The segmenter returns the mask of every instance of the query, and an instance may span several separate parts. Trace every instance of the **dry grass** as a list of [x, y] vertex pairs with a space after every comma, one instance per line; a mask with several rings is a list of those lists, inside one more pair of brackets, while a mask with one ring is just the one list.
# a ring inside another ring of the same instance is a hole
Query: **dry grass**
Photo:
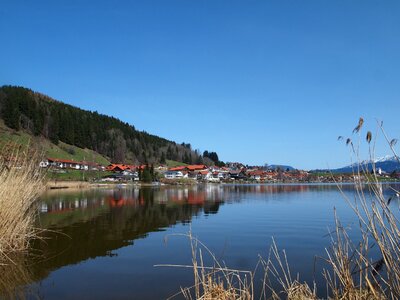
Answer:
[[[326, 298], [338, 300], [400, 299], [400, 224], [390, 206], [392, 198], [385, 199], [382, 186], [378, 179], [376, 167], [372, 165], [372, 175], [366, 166], [361, 163], [360, 154], [360, 135], [364, 121], [361, 117], [353, 132], [358, 135], [358, 142], [355, 146], [352, 138], [347, 138], [346, 143], [350, 148], [351, 154], [358, 163], [354, 170], [354, 182], [356, 193], [355, 199], [349, 199], [338, 186], [344, 198], [357, 216], [359, 225], [357, 229], [361, 235], [361, 239], [355, 242], [350, 239], [334, 210], [335, 228], [331, 235], [331, 247], [326, 249], [326, 258], [322, 258], [327, 264], [323, 274], [329, 292]], [[209, 250], [189, 233], [193, 257], [192, 266], [194, 273], [194, 286], [180, 290], [186, 299], [244, 299], [255, 300], [253, 282], [257, 268], [263, 271], [262, 293], [256, 299], [266, 299], [313, 300], [318, 298], [315, 283], [311, 287], [309, 283], [301, 282], [298, 275], [293, 280], [285, 251], [279, 251], [274, 241], [271, 247], [269, 256], [267, 260], [261, 258], [254, 272], [233, 270], [221, 266]], [[399, 156], [395, 152], [396, 139], [389, 140], [380, 122], [378, 126], [396, 159], [400, 162]], [[214, 261], [214, 267], [204, 267], [201, 249], [206, 249]], [[372, 145], [372, 134], [369, 130], [366, 135], [371, 160], [373, 159], [376, 137]], [[392, 189], [393, 195], [399, 195], [400, 191]]]
[[[361, 235], [361, 239], [355, 243], [350, 239], [335, 213], [336, 226], [332, 238], [332, 246], [327, 251], [327, 261], [331, 268], [323, 272], [334, 299], [400, 299], [400, 225], [390, 206], [391, 198], [385, 199], [382, 186], [378, 179], [376, 166], [372, 163], [372, 176], [367, 167], [360, 162], [360, 138], [357, 146], [351, 145], [351, 153], [358, 163], [354, 171], [354, 182], [357, 196], [351, 200], [341, 191], [344, 198], [357, 216], [359, 225], [358, 229]], [[376, 137], [372, 146], [372, 133], [368, 130], [366, 140], [368, 144], [370, 160], [373, 160]], [[395, 158], [399, 161], [393, 143], [389, 140], [380, 122], [378, 126], [384, 136]], [[355, 128], [357, 134], [362, 127], [362, 123]], [[393, 195], [400, 192], [392, 189]]]
[[30, 240], [37, 235], [38, 231], [34, 228], [34, 224], [37, 211], [34, 206], [35, 201], [44, 188], [43, 177], [38, 167], [38, 162], [34, 155], [27, 151], [15, 150], [15, 147], [3, 148], [0, 154], [0, 263], [4, 263], [5, 261], [12, 262], [12, 258], [8, 254], [18, 251], [22, 251], [28, 248]]
[[[221, 264], [210, 250], [190, 232], [187, 234], [174, 234], [174, 236], [183, 236], [189, 238], [192, 255], [192, 265], [156, 265], [156, 267], [172, 267], [191, 268], [194, 273], [194, 286], [182, 288], [180, 292], [168, 298], [171, 299], [179, 295], [183, 295], [185, 299], [190, 300], [196, 299], [199, 300], [249, 300], [254, 299], [253, 272], [231, 269], [226, 267]], [[204, 266], [203, 251], [210, 257], [213, 262], [213, 266]]]

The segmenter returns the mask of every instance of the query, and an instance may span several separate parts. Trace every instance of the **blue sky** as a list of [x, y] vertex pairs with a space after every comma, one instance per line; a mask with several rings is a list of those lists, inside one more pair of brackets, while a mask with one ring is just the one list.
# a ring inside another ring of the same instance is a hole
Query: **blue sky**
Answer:
[[[132, 124], [137, 128], [179, 142], [190, 142], [195, 149], [217, 151], [223, 161], [239, 161], [250, 164], [278, 163], [306, 169], [343, 166], [350, 161], [349, 153], [345, 146], [336, 140], [339, 135], [350, 136], [360, 116], [364, 116], [366, 128], [376, 130], [375, 119], [383, 120], [390, 137], [400, 137], [399, 107], [400, 79], [400, 1], [283, 1], [162, 0], [158, 1], [37, 1], [0, 0], [0, 84], [21, 85], [46, 94], [64, 102], [117, 117]], [[381, 138], [376, 149], [378, 156], [390, 154]]]

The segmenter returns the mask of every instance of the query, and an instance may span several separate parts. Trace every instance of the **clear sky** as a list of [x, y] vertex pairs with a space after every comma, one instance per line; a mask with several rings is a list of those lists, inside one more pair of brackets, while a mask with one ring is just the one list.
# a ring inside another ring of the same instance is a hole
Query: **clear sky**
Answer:
[[[87, 1], [65, 0], [34, 1], [0, 0], [0, 85], [8, 84], [25, 86], [67, 103], [117, 117], [132, 124], [138, 129], [179, 142], [190, 142], [195, 149], [217, 151], [223, 161], [239, 161], [250, 164], [287, 164], [303, 169], [338, 167], [348, 164], [350, 159], [346, 146], [336, 140], [339, 135], [350, 135], [360, 116], [364, 117], [366, 126], [375, 132], [375, 118], [382, 119], [390, 136], [400, 137], [400, 1], [327, 1], [323, 0], [307, 1], [164, 0], [154, 1]], [[390, 154], [381, 139], [377, 148], [377, 156]]]

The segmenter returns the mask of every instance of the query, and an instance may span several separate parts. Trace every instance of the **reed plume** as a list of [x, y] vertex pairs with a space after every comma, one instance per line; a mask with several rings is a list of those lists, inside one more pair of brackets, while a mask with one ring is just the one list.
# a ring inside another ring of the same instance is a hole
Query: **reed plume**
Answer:
[[26, 149], [22, 150], [11, 146], [8, 146], [1, 150], [0, 161], [0, 262], [8, 261], [12, 262], [8, 254], [12, 252], [27, 250], [31, 239], [37, 235], [38, 230], [34, 228], [35, 219], [37, 211], [34, 205], [36, 200], [44, 188], [44, 175], [39, 171], [37, 156]]

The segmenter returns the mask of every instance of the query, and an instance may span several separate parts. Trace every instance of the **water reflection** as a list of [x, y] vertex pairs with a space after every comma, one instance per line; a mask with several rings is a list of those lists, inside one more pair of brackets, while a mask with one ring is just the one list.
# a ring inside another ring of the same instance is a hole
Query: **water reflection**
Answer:
[[0, 299], [24, 299], [29, 296], [33, 296], [33, 298], [37, 298], [38, 292], [31, 286], [27, 285], [34, 281], [34, 277], [32, 273], [32, 269], [29, 263], [28, 255], [24, 253], [11, 254], [13, 255], [8, 256], [8, 260], [4, 264], [0, 264]]
[[[69, 193], [64, 191], [52, 192], [44, 195], [41, 205], [40, 226], [53, 231], [46, 233], [44, 239], [36, 241], [34, 245], [34, 250], [42, 255], [40, 261], [35, 263], [35, 273], [39, 277], [46, 276], [47, 272], [65, 265], [74, 264], [87, 259], [99, 256], [111, 256], [113, 250], [133, 244], [136, 239], [146, 237], [149, 232], [159, 231], [179, 223], [188, 223], [194, 217], [202, 213], [207, 214], [216, 214], [223, 203], [229, 203], [241, 201], [244, 195], [259, 194], [303, 193], [312, 190], [318, 191], [331, 190], [337, 191], [337, 187], [333, 185], [206, 185], [193, 187], [177, 188], [158, 188], [99, 190], [82, 191]], [[342, 185], [343, 190], [354, 190], [353, 185]]]
[[[51, 272], [65, 266], [79, 264], [85, 261], [99, 257], [114, 257], [118, 255], [118, 249], [134, 245], [136, 240], [146, 238], [150, 232], [162, 231], [180, 224], [186, 224], [203, 215], [214, 215], [220, 212], [222, 204], [239, 204], [262, 198], [263, 203], [292, 201], [304, 194], [308, 198], [312, 194], [318, 195], [317, 199], [328, 193], [337, 193], [337, 185], [217, 185], [210, 184], [191, 187], [177, 187], [106, 189], [100, 189], [72, 191], [50, 191], [41, 198], [38, 226], [48, 230], [41, 239], [33, 242], [33, 252], [18, 261], [21, 268], [0, 270], [14, 285], [0, 283], [0, 289], [5, 296], [10, 290], [15, 293], [15, 288], [30, 282], [40, 281], [48, 277]], [[255, 244], [255, 233], [259, 234], [258, 239], [262, 236], [274, 235], [280, 230], [287, 233], [293, 241], [297, 239], [295, 229], [301, 225], [304, 229], [305, 223], [291, 224], [290, 218], [285, 221], [286, 226], [281, 226], [279, 217], [275, 217], [286, 213], [288, 207], [279, 206], [269, 207], [262, 215], [258, 215], [259, 207], [256, 211], [253, 206], [240, 206], [239, 215], [234, 215], [231, 219], [221, 218], [218, 227], [210, 227], [211, 232], [206, 232], [207, 236], [216, 236], [218, 241], [218, 230], [235, 230], [236, 234], [246, 236], [246, 245]], [[301, 221], [313, 226], [315, 216], [319, 216], [319, 223], [322, 219], [318, 209], [331, 213], [331, 209], [311, 207], [308, 217]], [[342, 190], [352, 193], [355, 188], [351, 185], [341, 185]], [[299, 222], [294, 216], [298, 215], [297, 211], [292, 215], [293, 222]], [[243, 245], [244, 251], [248, 251], [248, 247]], [[249, 254], [239, 253], [242, 257]], [[247, 229], [252, 234], [244, 233]], [[240, 251], [240, 243], [236, 251]], [[390, 191], [386, 185], [385, 190]], [[246, 228], [241, 224], [246, 224]]]
[[70, 193], [62, 191], [50, 192], [43, 196], [43, 200], [40, 206], [40, 226], [49, 230], [42, 239], [35, 241], [33, 245], [35, 254], [40, 254], [32, 259], [33, 273], [36, 280], [46, 277], [50, 271], [71, 264], [75, 264], [88, 259], [100, 256], [113, 256], [113, 250], [133, 244], [136, 239], [146, 237], [149, 232], [159, 231], [179, 223], [186, 223], [201, 213], [210, 214], [216, 214], [224, 200], [224, 191], [217, 186], [203, 186], [205, 187], [152, 189], [153, 188], [133, 189], [98, 190], [74, 192]]

